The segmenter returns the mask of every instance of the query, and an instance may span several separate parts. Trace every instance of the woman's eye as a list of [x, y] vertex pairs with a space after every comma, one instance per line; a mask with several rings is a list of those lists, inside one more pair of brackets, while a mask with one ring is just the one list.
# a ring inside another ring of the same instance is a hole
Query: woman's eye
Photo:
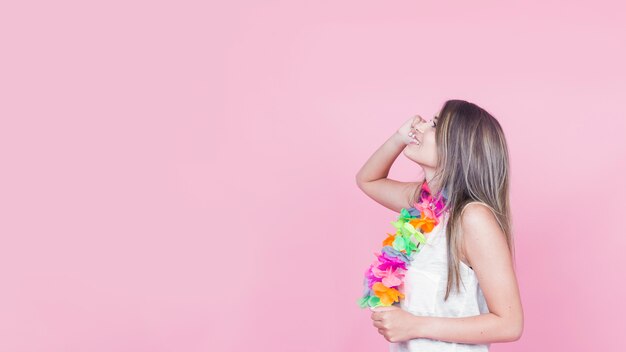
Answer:
[[437, 123], [434, 119], [433, 121], [433, 127], [436, 127], [437, 125]]

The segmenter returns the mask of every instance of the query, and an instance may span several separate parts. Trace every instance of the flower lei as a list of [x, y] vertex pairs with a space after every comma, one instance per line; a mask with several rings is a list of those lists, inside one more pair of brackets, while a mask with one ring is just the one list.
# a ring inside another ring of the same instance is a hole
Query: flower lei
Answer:
[[396, 221], [390, 223], [397, 229], [394, 235], [387, 233], [388, 237], [382, 242], [383, 247], [379, 253], [375, 253], [376, 259], [365, 272], [363, 295], [358, 301], [360, 308], [384, 306], [390, 306], [404, 297], [402, 284], [407, 267], [411, 260], [411, 254], [420, 252], [420, 245], [426, 241], [424, 233], [429, 233], [438, 224], [447, 200], [445, 192], [441, 192], [441, 196], [432, 196], [428, 185], [425, 179], [422, 185], [420, 193], [420, 202], [414, 202], [415, 208], [402, 209]]

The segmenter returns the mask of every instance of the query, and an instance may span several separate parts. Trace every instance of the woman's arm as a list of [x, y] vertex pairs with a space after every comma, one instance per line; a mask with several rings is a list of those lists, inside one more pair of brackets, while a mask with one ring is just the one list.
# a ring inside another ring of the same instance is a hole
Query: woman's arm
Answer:
[[521, 336], [521, 330], [513, 327], [513, 325], [509, 324], [500, 317], [493, 313], [486, 313], [481, 315], [466, 317], [442, 317], [414, 316], [415, 320], [413, 338], [426, 338], [450, 342], [476, 344], [484, 344], [502, 342], [512, 342], [518, 340]]
[[[368, 196], [380, 204], [399, 213], [402, 208], [407, 208], [411, 206], [410, 203], [411, 196], [419, 182], [401, 182], [387, 178], [392, 164], [407, 145], [407, 137], [403, 136], [399, 132], [395, 132], [383, 145], [379, 147], [361, 168], [356, 176], [356, 182], [359, 188]], [[404, 123], [410, 125], [414, 118], [411, 119]]]
[[512, 259], [505, 236], [501, 230], [493, 213], [486, 206], [478, 203], [468, 205], [462, 216], [461, 225], [467, 259], [474, 270], [488, 306], [489, 313], [476, 316], [455, 318], [415, 316], [414, 336], [453, 342], [478, 344], [476, 343], [506, 342], [516, 341], [521, 337], [523, 330], [523, 311], [516, 277], [513, 267]]

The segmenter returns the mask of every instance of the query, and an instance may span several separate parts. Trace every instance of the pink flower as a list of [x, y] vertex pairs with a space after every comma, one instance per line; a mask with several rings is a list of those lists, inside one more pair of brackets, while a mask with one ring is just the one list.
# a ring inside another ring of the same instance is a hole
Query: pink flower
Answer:
[[402, 283], [402, 279], [404, 276], [404, 270], [398, 267], [395, 270], [391, 267], [389, 267], [385, 270], [381, 270], [373, 266], [372, 270], [373, 274], [377, 277], [382, 278], [382, 283], [387, 287], [394, 287], [398, 286]]
[[415, 208], [419, 209], [421, 213], [425, 216], [430, 218], [437, 219], [441, 214], [445, 206], [446, 200], [445, 193], [440, 199], [436, 200], [432, 195], [429, 187], [426, 181], [424, 181], [421, 192], [420, 199], [419, 203], [415, 202], [414, 204]]
[[382, 253], [378, 254], [377, 262], [381, 263], [377, 265], [377, 268], [381, 270], [385, 270], [390, 267], [394, 269], [398, 268], [399, 267], [403, 269], [406, 269], [406, 264], [402, 259], [388, 255], [387, 253], [383, 251]]

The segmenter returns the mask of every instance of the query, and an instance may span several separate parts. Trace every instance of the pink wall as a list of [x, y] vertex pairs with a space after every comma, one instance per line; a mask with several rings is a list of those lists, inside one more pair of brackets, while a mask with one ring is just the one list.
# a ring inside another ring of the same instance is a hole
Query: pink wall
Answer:
[[[616, 1], [505, 3], [498, 1], [473, 3], [351, 1], [347, 2], [157, 2], [20, 1], [0, 4], [0, 118], [0, 351], [187, 351], [386, 351], [387, 343], [372, 325], [368, 311], [357, 308], [364, 272], [395, 214], [370, 200], [355, 185], [354, 176], [370, 154], [413, 113], [429, 118], [447, 98], [465, 99], [481, 105], [499, 118], [508, 137], [512, 164], [512, 194], [519, 280], [525, 312], [524, 337], [509, 345], [494, 344], [492, 351], [622, 351], [625, 288], [622, 282], [626, 240], [622, 229], [625, 161], [626, 31], [622, 16], [625, 9]], [[421, 171], [402, 155], [392, 169], [391, 178], [413, 180]]]

